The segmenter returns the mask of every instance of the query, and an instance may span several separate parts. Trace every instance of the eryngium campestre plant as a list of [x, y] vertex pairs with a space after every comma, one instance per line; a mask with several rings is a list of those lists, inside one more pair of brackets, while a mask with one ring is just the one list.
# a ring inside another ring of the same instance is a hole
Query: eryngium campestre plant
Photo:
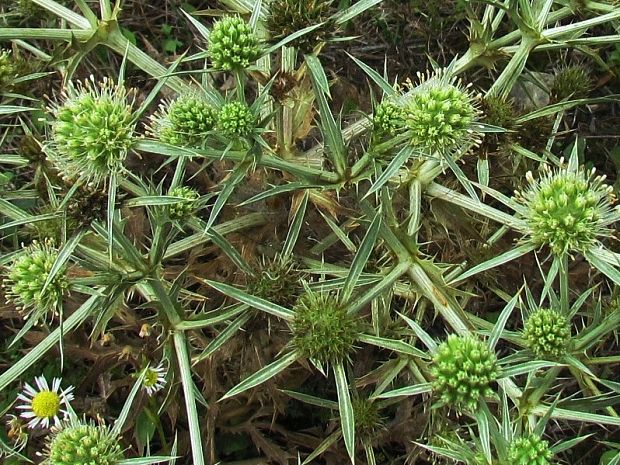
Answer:
[[198, 94], [191, 93], [177, 97], [175, 100], [162, 103], [157, 112], [150, 117], [151, 121], [148, 129], [152, 136], [163, 142], [176, 146], [198, 148], [202, 147], [209, 133], [215, 126], [217, 115], [217, 110]]
[[132, 144], [135, 125], [135, 120], [125, 87], [107, 78], [97, 84], [92, 78], [76, 85], [69, 84], [63, 94], [63, 102], [51, 109], [54, 119], [51, 130], [51, 141], [47, 148], [47, 154], [61, 174], [67, 179], [82, 179], [96, 185], [105, 180], [111, 175], [122, 171], [123, 163]]
[[124, 458], [123, 452], [118, 435], [111, 431], [109, 427], [102, 425], [97, 426], [79, 421], [75, 420], [59, 428], [54, 430], [46, 448], [46, 464], [51, 465], [115, 465]]
[[548, 245], [554, 254], [560, 255], [573, 251], [585, 252], [597, 244], [599, 238], [611, 235], [609, 226], [620, 218], [620, 212], [611, 205], [615, 200], [612, 187], [604, 184], [605, 176], [595, 176], [595, 169], [571, 169], [565, 165], [554, 171], [545, 164], [544, 172], [539, 180], [535, 180], [531, 172], [527, 173], [526, 177], [530, 185], [527, 189], [516, 193], [516, 199], [526, 208], [522, 213], [528, 228], [527, 232], [533, 243], [539, 246]]
[[224, 104], [221, 108], [219, 112], [216, 126], [219, 132], [227, 138], [232, 139], [249, 136], [255, 128], [256, 122], [255, 116], [250, 108], [244, 103], [238, 101], [235, 101]]
[[523, 336], [529, 349], [539, 358], [557, 358], [565, 354], [569, 348], [571, 334], [569, 322], [566, 317], [556, 310], [552, 309], [538, 309], [529, 316], [524, 325]]
[[373, 133], [379, 137], [392, 137], [404, 129], [405, 121], [405, 113], [402, 107], [396, 103], [388, 99], [383, 101], [375, 107], [372, 120], [373, 124]]
[[352, 398], [352, 404], [355, 421], [356, 432], [364, 440], [370, 440], [385, 426], [383, 418], [379, 415], [379, 410], [376, 403], [371, 402], [367, 399], [363, 398]]
[[434, 391], [440, 398], [442, 404], [471, 410], [475, 408], [479, 399], [493, 396], [493, 391], [489, 384], [495, 380], [498, 374], [497, 357], [485, 343], [472, 336], [464, 336], [450, 335], [438, 348], [432, 360], [431, 374], [433, 378], [432, 385]]
[[319, 293], [307, 291], [298, 301], [294, 309], [295, 315], [292, 325], [293, 339], [293, 344], [302, 356], [315, 360], [322, 364], [339, 362], [347, 358], [354, 349], [354, 345], [359, 333], [357, 323], [334, 294], [328, 293]]
[[183, 199], [173, 204], [169, 205], [169, 216], [171, 220], [180, 221], [187, 220], [194, 213], [196, 206], [196, 201], [200, 196], [196, 190], [186, 186], [179, 186], [170, 190], [168, 194], [169, 196], [180, 197]]
[[553, 455], [548, 446], [548, 442], [535, 435], [531, 434], [526, 436], [514, 439], [511, 443], [508, 450], [508, 462], [512, 465], [549, 465]]
[[58, 250], [52, 246], [50, 241], [39, 242], [35, 241], [30, 245], [22, 250], [8, 267], [6, 278], [3, 282], [6, 297], [26, 312], [26, 317], [33, 315], [37, 318], [43, 314], [52, 311], [56, 308], [68, 286], [66, 275], [66, 267], [62, 267], [44, 290], [44, 286], [58, 256]]
[[585, 66], [575, 65], [564, 67], [557, 71], [551, 86], [550, 92], [552, 99], [556, 101], [568, 99], [575, 99], [586, 98], [592, 88], [592, 80]]
[[273, 40], [277, 41], [305, 28], [323, 23], [319, 27], [293, 40], [289, 45], [300, 48], [305, 53], [311, 53], [315, 47], [321, 43], [326, 42], [335, 31], [334, 23], [330, 19], [333, 12], [333, 0], [308, 0], [304, 1], [294, 0], [272, 0], [269, 4], [269, 13], [267, 19], [267, 28]]
[[208, 48], [207, 52], [211, 60], [213, 68], [226, 71], [236, 71], [248, 68], [253, 63], [259, 58], [260, 54], [259, 41], [251, 27], [245, 20], [238, 16], [227, 16], [215, 22], [208, 38]]
[[405, 125], [411, 144], [429, 152], [451, 152], [475, 140], [472, 125], [478, 116], [479, 112], [474, 102], [473, 96], [456, 81], [447, 77], [444, 72], [426, 77], [421, 76], [422, 81], [418, 87], [412, 89], [403, 108], [405, 116]]

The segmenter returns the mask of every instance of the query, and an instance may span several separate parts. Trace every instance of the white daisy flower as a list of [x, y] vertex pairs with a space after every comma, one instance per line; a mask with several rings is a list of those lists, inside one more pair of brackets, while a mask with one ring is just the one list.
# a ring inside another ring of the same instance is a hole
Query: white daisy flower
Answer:
[[162, 361], [158, 366], [154, 368], [150, 367], [145, 368], [145, 372], [143, 380], [143, 386], [146, 390], [149, 396], [150, 396], [164, 388], [165, 384], [166, 384], [167, 368], [164, 367], [164, 363]]
[[56, 378], [52, 379], [51, 388], [44, 376], [35, 377], [36, 389], [27, 383], [22, 393], [16, 398], [24, 403], [15, 407], [23, 412], [19, 415], [23, 418], [28, 420], [28, 428], [35, 428], [39, 426], [44, 428], [48, 428], [51, 421], [56, 426], [60, 426], [60, 419], [59, 415], [62, 414], [63, 418], [68, 416], [67, 408], [70, 401], [74, 399], [72, 392], [75, 387], [71, 386], [64, 390], [60, 389], [61, 378]]

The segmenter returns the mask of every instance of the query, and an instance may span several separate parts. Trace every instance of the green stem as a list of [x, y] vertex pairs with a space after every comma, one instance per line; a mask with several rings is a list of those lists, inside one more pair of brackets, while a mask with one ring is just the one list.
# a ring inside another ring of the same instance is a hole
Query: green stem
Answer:
[[570, 307], [569, 304], [569, 283], [568, 260], [568, 254], [564, 253], [560, 258], [559, 281], [560, 279], [560, 300], [561, 310], [564, 315], [568, 315]]

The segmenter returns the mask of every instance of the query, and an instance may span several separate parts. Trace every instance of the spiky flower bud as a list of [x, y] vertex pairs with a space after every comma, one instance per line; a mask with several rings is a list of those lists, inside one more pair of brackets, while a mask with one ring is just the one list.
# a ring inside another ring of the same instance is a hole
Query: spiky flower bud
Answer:
[[540, 246], [548, 245], [554, 254], [559, 255], [572, 251], [586, 251], [596, 244], [599, 237], [609, 236], [612, 232], [608, 226], [620, 218], [620, 210], [612, 208], [613, 199], [612, 188], [604, 184], [605, 176], [595, 176], [595, 170], [571, 169], [565, 166], [553, 171], [545, 164], [545, 171], [539, 180], [534, 180], [531, 171], [526, 176], [530, 185], [528, 189], [516, 194], [516, 199], [526, 207], [522, 215], [527, 224], [529, 236], [533, 243]]
[[36, 319], [43, 314], [55, 310], [68, 286], [66, 275], [66, 267], [62, 267], [45, 289], [43, 289], [58, 255], [58, 251], [49, 241], [39, 242], [34, 240], [31, 245], [22, 250], [8, 267], [6, 278], [3, 283], [5, 290], [6, 297], [27, 312], [26, 317], [34, 314]]
[[10, 51], [6, 50], [0, 49], [0, 93], [9, 91], [12, 88], [14, 79], [17, 77], [17, 69], [13, 61], [12, 55]]
[[156, 138], [165, 143], [181, 147], [199, 148], [203, 145], [208, 134], [215, 126], [217, 115], [217, 110], [198, 94], [190, 93], [179, 97], [172, 101], [161, 104], [158, 111], [150, 118], [151, 122], [148, 131]]
[[258, 40], [251, 27], [240, 16], [226, 16], [214, 23], [213, 28], [209, 35], [208, 42], [208, 53], [214, 68], [220, 70], [231, 71], [246, 69], [259, 58], [260, 54], [259, 44]]
[[380, 430], [384, 428], [384, 421], [380, 414], [376, 403], [374, 403], [364, 398], [352, 398], [352, 404], [354, 415], [356, 431], [357, 433], [363, 440], [372, 439]]
[[436, 394], [440, 397], [442, 404], [459, 408], [475, 409], [479, 398], [491, 397], [494, 393], [489, 384], [495, 380], [498, 374], [497, 357], [485, 343], [472, 336], [464, 336], [450, 335], [438, 348], [433, 358], [431, 373], [433, 377], [432, 386]]
[[526, 436], [514, 439], [511, 443], [508, 450], [508, 462], [512, 465], [549, 465], [553, 456], [552, 452], [548, 446], [548, 442], [535, 435], [531, 434]]
[[122, 172], [123, 163], [132, 144], [135, 125], [131, 104], [124, 86], [115, 84], [108, 78], [97, 84], [92, 78], [76, 85], [70, 83], [64, 92], [64, 101], [58, 106], [51, 109], [54, 119], [51, 132], [51, 142], [48, 147], [48, 156], [65, 178], [72, 179], [84, 179], [96, 185], [107, 178], [112, 174]]
[[183, 199], [173, 204], [169, 205], [169, 216], [172, 220], [181, 221], [188, 219], [195, 211], [196, 201], [200, 196], [196, 190], [186, 186], [179, 186], [170, 190], [168, 194], [169, 196], [180, 197]]
[[277, 257], [273, 260], [263, 260], [258, 269], [248, 280], [247, 287], [249, 293], [279, 305], [286, 306], [293, 305], [297, 300], [302, 290], [302, 286], [300, 281], [302, 274], [297, 268], [295, 263], [291, 258], [285, 259]]
[[227, 138], [232, 139], [249, 136], [255, 128], [256, 120], [255, 116], [250, 108], [244, 103], [238, 101], [234, 101], [224, 104], [218, 113], [217, 127], [218, 131]]
[[380, 137], [392, 137], [403, 130], [405, 122], [405, 113], [400, 105], [388, 99], [383, 101], [375, 107], [373, 118], [373, 132]]
[[415, 146], [431, 152], [450, 152], [464, 145], [469, 141], [473, 141], [472, 123], [474, 123], [478, 115], [478, 111], [470, 94], [453, 79], [449, 79], [442, 73], [429, 77], [413, 90], [404, 106], [406, 128], [410, 137], [410, 143]]
[[524, 325], [523, 336], [528, 346], [538, 358], [556, 358], [566, 354], [570, 343], [570, 338], [571, 334], [569, 322], [566, 317], [556, 310], [552, 309], [538, 309], [529, 316]]
[[578, 65], [564, 67], [557, 71], [550, 89], [550, 93], [553, 100], [557, 101], [567, 99], [577, 99], [586, 98], [592, 88], [592, 80], [586, 68]]
[[335, 363], [347, 358], [354, 349], [354, 344], [359, 334], [357, 322], [347, 311], [334, 294], [326, 293], [318, 293], [307, 291], [298, 301], [294, 309], [295, 315], [292, 325], [293, 343], [296, 348], [304, 357], [316, 360], [320, 363]]
[[322, 24], [317, 28], [292, 41], [289, 45], [300, 49], [305, 53], [311, 53], [316, 46], [328, 40], [334, 33], [336, 28], [334, 22], [329, 19], [334, 12], [333, 0], [307, 0], [302, 2], [298, 0], [272, 0], [269, 4], [269, 12], [267, 18], [267, 28], [273, 40], [278, 41], [298, 31], [314, 25]]
[[75, 420], [55, 430], [46, 447], [47, 464], [52, 465], [115, 465], [125, 458], [118, 435], [111, 431], [109, 427], [102, 425], [97, 426]]

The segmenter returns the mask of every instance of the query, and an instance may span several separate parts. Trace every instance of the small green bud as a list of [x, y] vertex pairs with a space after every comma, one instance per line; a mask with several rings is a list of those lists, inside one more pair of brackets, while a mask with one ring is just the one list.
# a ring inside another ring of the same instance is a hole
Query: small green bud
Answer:
[[162, 104], [156, 114], [151, 117], [151, 123], [148, 130], [154, 137], [165, 143], [181, 147], [201, 148], [210, 132], [215, 126], [218, 111], [210, 105], [205, 99], [194, 93], [181, 96], [172, 101]]
[[227, 16], [215, 22], [208, 38], [208, 54], [215, 69], [227, 71], [231, 71], [246, 69], [259, 58], [260, 54], [258, 40], [251, 27], [240, 16]]
[[286, 306], [293, 305], [297, 300], [302, 290], [301, 280], [302, 274], [296, 267], [296, 263], [291, 259], [284, 260], [277, 256], [275, 260], [263, 261], [258, 269], [248, 280], [247, 288], [249, 293], [279, 305]]
[[26, 316], [32, 315], [36, 318], [41, 315], [55, 310], [68, 286], [66, 275], [66, 267], [62, 267], [45, 289], [43, 289], [58, 255], [58, 251], [50, 241], [39, 242], [35, 240], [30, 246], [26, 247], [17, 255], [9, 266], [3, 284], [7, 299], [13, 302], [27, 312]]
[[184, 186], [172, 188], [167, 195], [176, 197], [180, 197], [184, 200], [180, 200], [176, 203], [169, 205], [169, 217], [173, 220], [178, 221], [182, 221], [186, 220], [194, 213], [196, 205], [196, 201], [200, 196], [197, 190]]
[[432, 385], [435, 392], [440, 398], [442, 403], [449, 406], [454, 406], [458, 409], [465, 408], [471, 410], [475, 409], [479, 399], [492, 396], [493, 392], [489, 384], [495, 380], [498, 374], [497, 359], [495, 353], [490, 350], [485, 343], [472, 336], [462, 336], [450, 335], [437, 349], [432, 362], [431, 373], [434, 379]]
[[512, 465], [550, 465], [553, 454], [548, 446], [548, 442], [535, 435], [531, 434], [520, 438], [517, 438], [511, 442], [508, 451], [508, 462]]
[[556, 310], [550, 309], [538, 309], [530, 315], [524, 325], [523, 336], [528, 346], [538, 358], [556, 358], [566, 354], [570, 343], [571, 332], [569, 323], [566, 317]]
[[404, 129], [405, 121], [405, 113], [402, 107], [390, 100], [384, 100], [375, 107], [373, 118], [373, 132], [380, 137], [393, 137]]
[[12, 53], [8, 50], [0, 49], [0, 93], [7, 92], [12, 89], [14, 80], [18, 76], [17, 68], [13, 60]]
[[550, 95], [554, 101], [559, 101], [569, 99], [579, 99], [586, 98], [592, 88], [592, 81], [590, 76], [585, 67], [572, 65], [565, 67], [557, 71], [550, 89]]
[[249, 136], [255, 130], [256, 120], [255, 116], [247, 105], [241, 102], [233, 101], [222, 106], [219, 112], [217, 122], [217, 128], [219, 132], [227, 138], [232, 139]]

